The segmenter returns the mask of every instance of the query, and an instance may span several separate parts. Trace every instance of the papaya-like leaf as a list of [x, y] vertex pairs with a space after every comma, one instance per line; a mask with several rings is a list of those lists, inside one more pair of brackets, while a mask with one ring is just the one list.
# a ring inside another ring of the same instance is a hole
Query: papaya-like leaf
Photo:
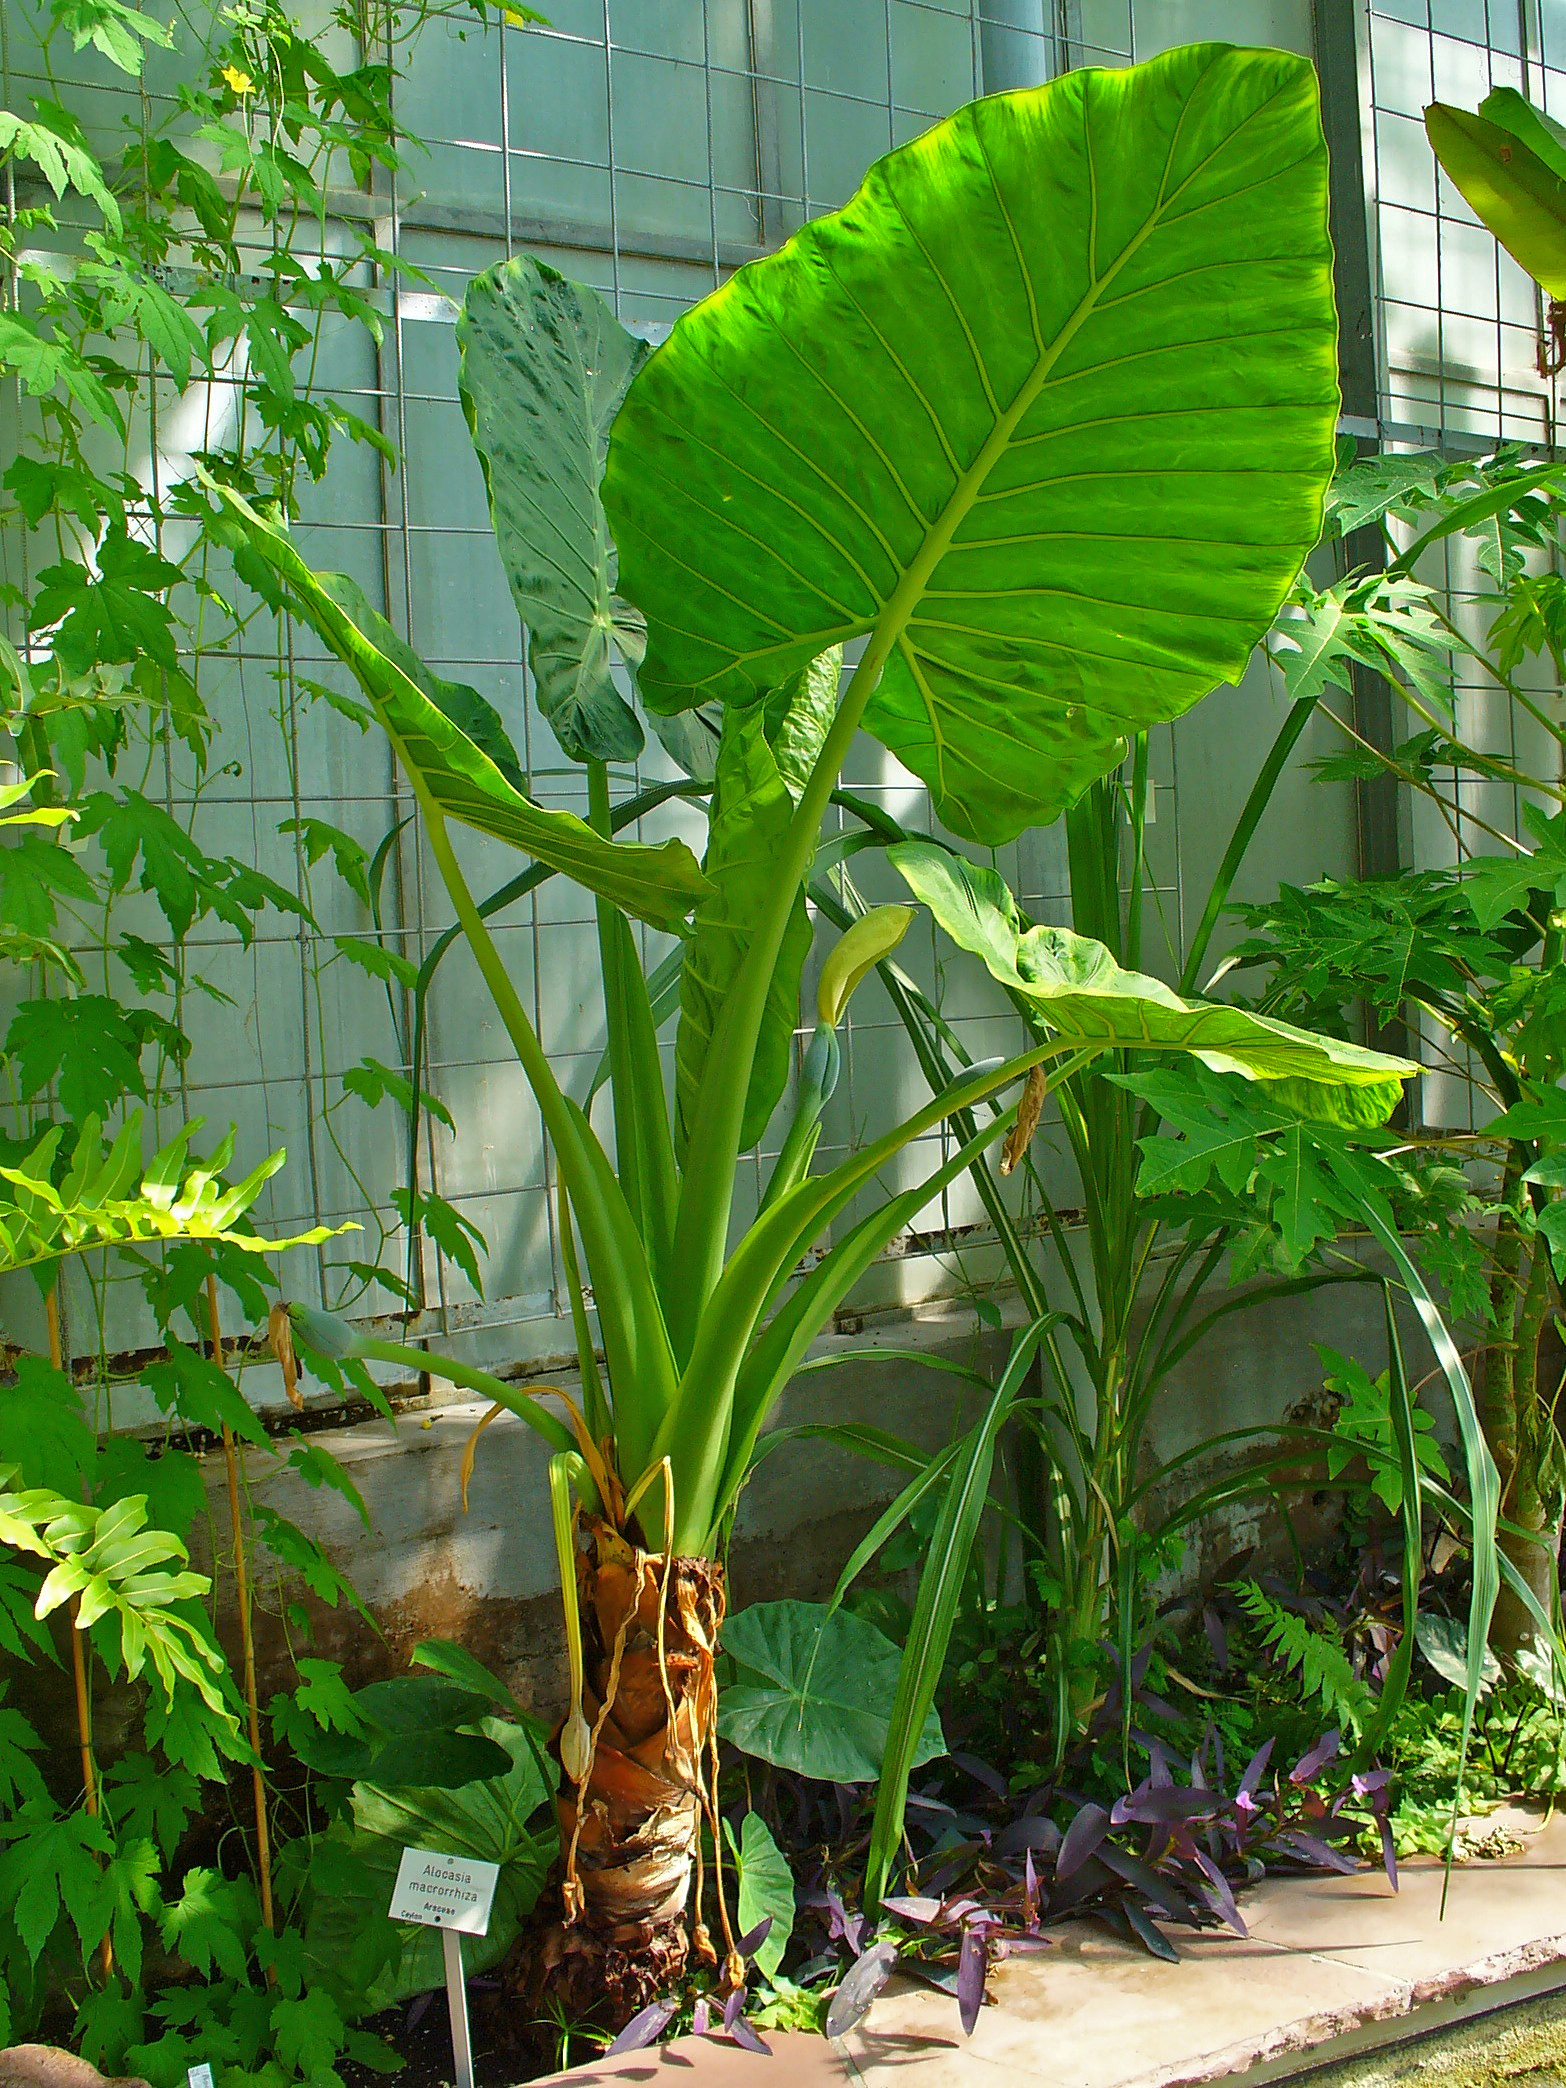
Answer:
[[1566, 133], [1512, 89], [1496, 89], [1475, 113], [1435, 102], [1425, 109], [1426, 134], [1441, 166], [1479, 218], [1517, 263], [1554, 298], [1566, 297]]
[[492, 752], [487, 752], [360, 625], [351, 609], [357, 590], [339, 576], [312, 573], [284, 531], [257, 513], [240, 495], [208, 479], [207, 485], [226, 505], [245, 551], [271, 576], [283, 599], [354, 674], [414, 784], [447, 817], [503, 841], [655, 927], [675, 932], [709, 888], [686, 844], [674, 838], [656, 846], [609, 842], [573, 814], [537, 807], [502, 770]]
[[930, 842], [912, 840], [892, 845], [887, 856], [953, 942], [981, 958], [993, 977], [1054, 1034], [1086, 1047], [1186, 1051], [1213, 1070], [1256, 1080], [1277, 1080], [1372, 1089], [1382, 1100], [1386, 1083], [1410, 1077], [1420, 1069], [1408, 1062], [1327, 1036], [1319, 1036], [1242, 1008], [1182, 998], [1160, 980], [1120, 968], [1104, 945], [1066, 930], [1025, 924], [1003, 879]]
[[981, 99], [877, 163], [852, 201], [736, 275], [680, 320], [633, 381], [612, 431], [603, 492], [626, 594], [647, 614], [650, 641], [638, 685], [651, 708], [678, 711], [713, 697], [747, 705], [830, 644], [864, 636], [866, 676], [880, 675], [864, 724], [929, 785], [941, 820], [962, 836], [994, 844], [1051, 819], [1121, 759], [1126, 734], [1182, 714], [1221, 680], [1237, 682], [1319, 532], [1339, 410], [1325, 155], [1313, 68], [1285, 51], [1189, 46], [1125, 71], [1077, 71], [1043, 88]]
[[629, 382], [649, 350], [622, 327], [602, 298], [525, 255], [484, 271], [469, 284], [457, 328], [461, 399], [485, 478], [498, 544], [519, 614], [529, 633], [529, 659], [541, 712], [572, 759], [634, 760], [644, 744], [641, 726], [613, 680], [616, 658], [635, 669], [646, 642], [641, 618], [614, 593], [614, 557], [599, 492], [608, 432]]

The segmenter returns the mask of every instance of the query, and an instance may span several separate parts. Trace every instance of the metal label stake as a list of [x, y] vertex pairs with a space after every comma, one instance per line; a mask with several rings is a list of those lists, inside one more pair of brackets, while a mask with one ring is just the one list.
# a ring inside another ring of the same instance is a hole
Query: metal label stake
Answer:
[[444, 1926], [442, 1933], [445, 1975], [454, 2057], [454, 2088], [474, 2088], [474, 2074], [460, 1931]]
[[500, 1870], [494, 1863], [415, 1848], [404, 1849], [389, 1909], [391, 1919], [440, 1928], [454, 2059], [454, 2088], [475, 2088], [471, 2038], [461, 1946], [462, 1933], [485, 1935]]

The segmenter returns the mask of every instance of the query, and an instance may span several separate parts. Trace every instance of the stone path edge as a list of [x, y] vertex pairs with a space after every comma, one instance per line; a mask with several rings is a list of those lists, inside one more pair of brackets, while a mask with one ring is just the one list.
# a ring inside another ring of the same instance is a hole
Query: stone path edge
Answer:
[[1351, 2028], [1315, 2030], [1315, 2023], [1329, 2024], [1338, 2018], [1320, 2018], [1278, 2034], [1276, 2053], [1245, 2063], [1243, 2046], [1231, 2048], [1227, 2064], [1223, 2054], [1208, 2055], [1199, 2071], [1177, 2067], [1144, 2077], [1143, 2088], [1196, 2088], [1223, 2077], [1235, 2088], [1262, 2088], [1274, 2082], [1307, 2082], [1311, 2076], [1349, 2060], [1421, 2042], [1436, 2033], [1498, 2015], [1516, 2005], [1566, 1991], [1566, 1937], [1565, 1933], [1482, 1960], [1449, 1977], [1395, 1989], [1373, 2008], [1351, 2011], [1358, 2018]]

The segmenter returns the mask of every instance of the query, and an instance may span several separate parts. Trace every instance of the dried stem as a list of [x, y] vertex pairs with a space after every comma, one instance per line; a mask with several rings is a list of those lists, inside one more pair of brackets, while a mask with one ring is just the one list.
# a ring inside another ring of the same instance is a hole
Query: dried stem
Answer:
[[[247, 1552], [240, 1496], [237, 1452], [231, 1428], [225, 1422], [222, 1431], [234, 1553], [234, 1573], [243, 1663], [243, 1679], [249, 1738], [253, 1754], [252, 1772], [259, 1889], [263, 1924], [269, 1932], [275, 1927], [265, 1777], [261, 1753], [260, 1730]], [[211, 1353], [214, 1365], [221, 1370], [224, 1366], [216, 1280], [209, 1272], [206, 1282]]]
[[[70, 1606], [70, 1637], [85, 1813], [93, 1819], [100, 1815], [100, 1800], [93, 1746], [85, 1638], [80, 1625], [80, 1597], [73, 1597]], [[51, 1366], [63, 1374], [64, 1364], [57, 1291], [52, 1287], [45, 1297], [45, 1304]], [[112, 1940], [106, 1929], [99, 1948], [102, 1974], [106, 1984], [113, 1972]]]

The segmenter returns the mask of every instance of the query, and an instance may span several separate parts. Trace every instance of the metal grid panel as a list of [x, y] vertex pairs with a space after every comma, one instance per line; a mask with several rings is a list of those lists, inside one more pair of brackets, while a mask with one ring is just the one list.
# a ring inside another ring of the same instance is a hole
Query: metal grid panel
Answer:
[[[1483, 227], [1435, 160], [1423, 130], [1423, 110], [1434, 99], [1473, 109], [1494, 86], [1515, 87], [1559, 119], [1566, 116], [1566, 6], [1559, 0], [1371, 0], [1367, 55], [1372, 89], [1367, 130], [1381, 354], [1381, 433], [1389, 448], [1479, 456], [1506, 442], [1546, 451], [1556, 443], [1559, 380], [1538, 373], [1544, 309], [1538, 288]], [[1407, 846], [1419, 866], [1449, 864], [1459, 847], [1487, 848], [1486, 826], [1519, 831], [1516, 791], [1492, 780], [1453, 775], [1446, 780], [1454, 815], [1451, 825], [1423, 798], [1412, 802]], [[1559, 759], [1541, 731], [1520, 744], [1517, 709], [1474, 661], [1459, 661], [1451, 684], [1458, 731], [1470, 743], [1528, 768]], [[1473, 544], [1450, 538], [1421, 567], [1420, 577], [1443, 592], [1455, 622], [1476, 645], [1484, 644], [1494, 583], [1479, 569]], [[1426, 1075], [1422, 1110], [1430, 1123], [1472, 1126], [1477, 1096], [1458, 1065]], [[1546, 699], [1561, 693], [1540, 672], [1519, 676]]]
[[[431, 141], [395, 188], [342, 202], [377, 219], [380, 242], [426, 272], [430, 287], [392, 293], [384, 346], [347, 332], [326, 340], [317, 378], [383, 427], [406, 460], [394, 475], [363, 451], [344, 450], [308, 508], [301, 546], [314, 565], [351, 571], [437, 670], [474, 683], [511, 719], [537, 796], [583, 810], [581, 773], [564, 762], [530, 701], [517, 624], [491, 538], [480, 478], [455, 398], [454, 304], [473, 272], [522, 248], [603, 291], [626, 323], [655, 335], [734, 267], [845, 198], [871, 159], [977, 93], [1039, 83], [1072, 64], [1123, 64], [1202, 35], [1311, 47], [1309, 0], [1089, 0], [553, 0], [549, 31], [428, 29], [399, 100], [409, 130]], [[201, 966], [235, 1005], [192, 1008], [196, 1047], [185, 1109], [239, 1125], [244, 1151], [288, 1144], [291, 1158], [266, 1215], [277, 1225], [359, 1218], [373, 1204], [398, 1244], [389, 1198], [405, 1166], [388, 1114], [337, 1107], [342, 1074], [367, 1051], [395, 1059], [382, 989], [332, 952], [332, 936], [368, 933], [359, 905], [319, 874], [308, 884], [320, 934], [268, 919], [249, 953], [215, 939]], [[489, 1238], [489, 1303], [478, 1305], [451, 1269], [426, 1258], [430, 1321], [509, 1361], [567, 1348], [547, 1162], [533, 1106], [461, 945], [448, 957], [433, 1018], [429, 1083], [451, 1107], [462, 1135], [428, 1132], [424, 1172]], [[317, 815], [373, 844], [411, 809], [383, 745], [300, 693], [300, 677], [336, 680], [305, 634], [261, 623], [241, 655], [205, 676], [237, 772], [216, 778], [197, 816], [223, 851], [248, 849], [284, 882], [302, 874], [280, 822]], [[1244, 707], [1269, 700], [1255, 680], [1155, 741], [1149, 920], [1177, 958], [1183, 939], [1182, 855], [1208, 845], [1207, 806], [1243, 789], [1255, 728]], [[589, 908], [566, 887], [554, 885], [497, 918], [496, 934], [562, 1077], [580, 1093], [601, 1047]], [[849, 1020], [843, 1082], [826, 1125], [826, 1155], [840, 1153], [922, 1099], [923, 1087], [889, 1008], [871, 987]], [[915, 1301], [963, 1276], [951, 1233], [980, 1215], [966, 1181], [921, 1216], [919, 1252], [894, 1255], [869, 1285], [877, 1299]], [[419, 959], [448, 924], [443, 893], [410, 823], [396, 858], [390, 933]], [[1041, 918], [1065, 917], [1064, 845], [1059, 831], [1025, 836], [997, 865]], [[1008, 1029], [996, 1000], [966, 965], [944, 974], [948, 1008], [977, 1057], [999, 1048]], [[919, 824], [929, 815], [922, 789], [883, 751], [862, 741], [848, 773], [852, 786]], [[165, 424], [148, 467], [168, 472], [232, 405], [214, 385], [190, 425]], [[107, 140], [137, 98], [84, 60], [80, 69], [94, 130]], [[1318, 798], [1288, 821], [1289, 875], [1317, 875], [1322, 847]], [[502, 850], [462, 837], [475, 890], [493, 890], [515, 867]], [[644, 839], [679, 830], [699, 846], [700, 818], [674, 808], [645, 823]], [[23, 36], [8, 44], [7, 101], [33, 90]], [[657, 749], [614, 781], [620, 797], [668, 771]], [[940, 1147], [937, 1138], [910, 1154], [888, 1188], [919, 1178]], [[934, 985], [941, 963], [928, 929], [908, 968]], [[1181, 750], [1202, 830], [1181, 833]], [[339, 1291], [330, 1265], [363, 1250], [351, 1242], [320, 1257], [327, 1302]], [[155, 97], [174, 88], [154, 67], [147, 84]], [[649, 962], [667, 946], [644, 936]]]

